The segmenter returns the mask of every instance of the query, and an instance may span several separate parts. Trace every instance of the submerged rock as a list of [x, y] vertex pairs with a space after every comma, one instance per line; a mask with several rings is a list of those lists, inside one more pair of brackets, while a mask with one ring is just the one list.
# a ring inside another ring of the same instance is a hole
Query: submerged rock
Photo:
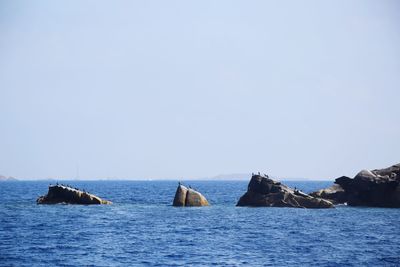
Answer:
[[112, 204], [112, 202], [102, 199], [94, 195], [77, 189], [62, 185], [51, 185], [49, 187], [47, 195], [41, 196], [37, 199], [37, 204], [56, 204], [60, 203], [73, 204], [82, 204], [86, 205], [93, 204]]
[[260, 175], [253, 175], [249, 183], [247, 192], [239, 199], [237, 206], [269, 207], [283, 207], [306, 208], [334, 208], [333, 204], [329, 201], [314, 197], [297, 190], [295, 190], [289, 187], [271, 179]]
[[173, 206], [208, 206], [209, 204], [206, 198], [199, 192], [194, 190], [195, 189], [188, 188], [182, 185], [179, 185], [176, 191], [176, 193], [173, 202]]
[[339, 185], [344, 191], [344, 198], [343, 202], [347, 202], [348, 205], [355, 206], [389, 207], [400, 207], [400, 164], [396, 164], [388, 168], [372, 170], [373, 171], [365, 170], [360, 171], [353, 179], [345, 176], [336, 179], [335, 183]]

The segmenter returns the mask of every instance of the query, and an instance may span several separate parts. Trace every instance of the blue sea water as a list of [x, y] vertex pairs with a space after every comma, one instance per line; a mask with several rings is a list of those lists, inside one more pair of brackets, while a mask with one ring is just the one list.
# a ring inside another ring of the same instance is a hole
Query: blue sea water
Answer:
[[[72, 205], [35, 205], [36, 198], [46, 193], [49, 182], [0, 182], [0, 266], [211, 266], [285, 266], [289, 265], [310, 266], [400, 266], [400, 209], [338, 207], [334, 209], [248, 208], [234, 206], [239, 198], [247, 189], [247, 181], [192, 181], [188, 183], [205, 195], [211, 203], [211, 207], [193, 208], [176, 208], [171, 206], [177, 185], [176, 181], [83, 181], [65, 182], [112, 201], [113, 205], [90, 206]], [[330, 182], [297, 182], [286, 182], [308, 192], [328, 186]]]

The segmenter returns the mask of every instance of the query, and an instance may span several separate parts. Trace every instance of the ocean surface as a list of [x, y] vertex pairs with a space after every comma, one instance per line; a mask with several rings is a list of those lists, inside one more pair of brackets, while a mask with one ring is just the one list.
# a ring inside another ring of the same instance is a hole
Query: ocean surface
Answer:
[[[49, 182], [0, 182], [0, 266], [212, 266], [285, 266], [289, 265], [310, 266], [400, 266], [400, 209], [339, 207], [335, 209], [251, 208], [234, 206], [247, 187], [247, 181], [194, 181], [186, 182], [206, 196], [212, 206], [197, 208], [176, 208], [171, 206], [177, 185], [177, 181], [64, 181], [70, 185], [85, 189], [105, 199], [113, 201], [113, 205], [90, 206], [70, 205], [35, 205], [37, 196], [47, 193]], [[331, 182], [297, 182], [285, 182], [308, 192], [328, 186]]]

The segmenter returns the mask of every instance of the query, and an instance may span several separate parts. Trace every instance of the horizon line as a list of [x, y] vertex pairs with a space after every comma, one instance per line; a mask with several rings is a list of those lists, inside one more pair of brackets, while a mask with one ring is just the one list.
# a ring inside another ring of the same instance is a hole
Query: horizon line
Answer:
[[[236, 178], [223, 179], [219, 178], [213, 179], [215, 178], [191, 178], [187, 179], [167, 178], [163, 179], [159, 178], [116, 178], [117, 179], [111, 178], [105, 178], [83, 179], [69, 179], [61, 178], [63, 179], [47, 178], [42, 178], [22, 179], [14, 178], [15, 180], [8, 182], [28, 181], [72, 181], [78, 182], [85, 181], [111, 181], [109, 182], [118, 181], [250, 181], [251, 177], [248, 179], [240, 178], [234, 179]], [[272, 178], [273, 180], [282, 181], [325, 181], [333, 181], [336, 179], [321, 179], [299, 178], [286, 178], [280, 179]], [[2, 182], [7, 182], [6, 180]]]

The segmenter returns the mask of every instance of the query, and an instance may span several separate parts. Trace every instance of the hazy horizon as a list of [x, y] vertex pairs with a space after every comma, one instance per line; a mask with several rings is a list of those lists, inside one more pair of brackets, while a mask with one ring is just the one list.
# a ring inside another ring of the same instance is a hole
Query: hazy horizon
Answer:
[[399, 19], [400, 3], [396, 1], [210, 1], [56, 1], [44, 0], [34, 1], [6, 0], [0, 2], [0, 175], [11, 176], [19, 179], [57, 177], [61, 179], [104, 179], [108, 177], [139, 179], [187, 178], [198, 179], [228, 174], [244, 174], [258, 171], [280, 177], [300, 177], [319, 180], [331, 180], [342, 175], [353, 176], [361, 169], [384, 168], [400, 162], [400, 130], [398, 101], [400, 97], [400, 42]]
[[[23, 181], [48, 181], [52, 183], [68, 181], [68, 182], [101, 181], [179, 181], [184, 183], [192, 181], [242, 181], [247, 182], [251, 179], [251, 174], [245, 176], [231, 176], [224, 178], [218, 176], [210, 177], [178, 177], [152, 178], [130, 178], [124, 177], [120, 178], [116, 177], [96, 178], [59, 178], [55, 177], [39, 178], [25, 178], [5, 177], [6, 178], [13, 178], [16, 180], [6, 180], [6, 182]], [[314, 179], [295, 177], [288, 177], [268, 176], [272, 179], [279, 181], [305, 181], [303, 182], [311, 181], [330, 181], [334, 182], [335, 178], [329, 179]], [[1, 180], [0, 178], [0, 182], [4, 182]]]

